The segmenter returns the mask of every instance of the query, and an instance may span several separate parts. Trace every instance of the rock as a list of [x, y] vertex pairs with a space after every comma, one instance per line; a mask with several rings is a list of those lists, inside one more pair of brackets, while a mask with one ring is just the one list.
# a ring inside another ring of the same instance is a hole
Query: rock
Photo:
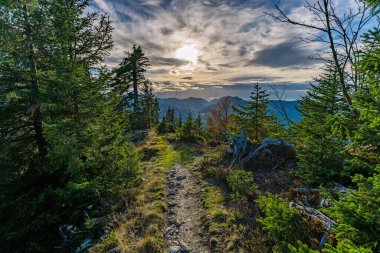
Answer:
[[177, 176], [176, 179], [177, 181], [181, 181], [187, 178], [186, 177], [185, 175], [182, 176]]
[[173, 190], [169, 190], [169, 195], [175, 195], [175, 191]]
[[181, 250], [179, 246], [171, 246], [170, 249], [170, 253], [180, 253], [181, 251], [179, 250]]
[[179, 222], [175, 219], [176, 218], [171, 217], [168, 221], [169, 225], [176, 225], [174, 226], [179, 227], [183, 224]]
[[166, 236], [167, 235], [169, 235], [173, 234], [174, 230], [174, 226], [176, 225], [172, 224], [174, 225], [171, 225], [168, 227], [167, 228], [165, 231]]
[[180, 242], [180, 247], [181, 253], [189, 253], [190, 252], [188, 247], [184, 242]]
[[173, 215], [176, 214], [176, 211], [172, 209], [169, 209], [168, 213], [169, 215]]
[[169, 209], [170, 208], [177, 206], [178, 205], [174, 202], [169, 202], [168, 205]]

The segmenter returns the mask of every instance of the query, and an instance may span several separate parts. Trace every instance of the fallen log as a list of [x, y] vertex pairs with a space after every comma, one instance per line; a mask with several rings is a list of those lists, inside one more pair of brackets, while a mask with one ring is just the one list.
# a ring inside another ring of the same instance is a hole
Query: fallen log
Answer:
[[327, 216], [318, 210], [314, 208], [307, 206], [301, 203], [290, 202], [289, 206], [296, 209], [302, 214], [309, 217], [310, 218], [319, 221], [327, 227], [331, 224], [336, 226], [336, 222], [331, 219]]

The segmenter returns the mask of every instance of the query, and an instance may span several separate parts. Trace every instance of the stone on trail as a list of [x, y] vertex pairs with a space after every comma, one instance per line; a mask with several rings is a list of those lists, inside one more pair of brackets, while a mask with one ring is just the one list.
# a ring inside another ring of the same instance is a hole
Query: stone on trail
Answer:
[[186, 253], [190, 252], [188, 247], [185, 243], [181, 242], [180, 241], [180, 245], [181, 253]]
[[180, 252], [180, 247], [178, 246], [174, 246], [170, 247], [170, 253], [180, 253], [181, 251]]

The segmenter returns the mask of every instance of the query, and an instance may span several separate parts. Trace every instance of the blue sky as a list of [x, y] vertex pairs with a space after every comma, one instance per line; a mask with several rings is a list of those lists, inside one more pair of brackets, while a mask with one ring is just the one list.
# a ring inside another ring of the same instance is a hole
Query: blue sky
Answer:
[[[210, 99], [227, 95], [239, 96], [248, 99], [253, 82], [287, 85], [286, 99], [295, 99], [304, 94], [310, 83], [320, 72], [321, 63], [309, 58], [315, 56], [316, 50], [323, 50], [327, 47], [319, 43], [304, 43], [298, 38], [307, 36], [308, 31], [301, 27], [297, 27], [275, 21], [263, 12], [275, 12], [274, 4], [278, 4], [293, 18], [307, 22], [316, 22], [303, 7], [302, 1], [298, 0], [279, 1], [274, 0], [129, 0], [94, 0], [93, 9], [107, 12], [113, 21], [115, 46], [107, 60], [107, 65], [116, 66], [133, 44], [141, 45], [152, 64], [148, 74], [149, 79], [154, 82], [157, 95], [161, 97], [176, 97], [180, 98], [192, 96]], [[354, 0], [335, 0], [338, 11], [350, 6]]]

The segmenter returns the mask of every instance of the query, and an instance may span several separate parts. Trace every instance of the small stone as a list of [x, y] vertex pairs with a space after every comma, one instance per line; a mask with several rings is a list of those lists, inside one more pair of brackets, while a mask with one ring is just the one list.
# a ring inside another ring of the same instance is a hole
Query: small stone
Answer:
[[169, 195], [175, 195], [175, 191], [173, 190], [169, 190]]
[[165, 234], [170, 235], [173, 233], [174, 229], [174, 225], [169, 225], [171, 226], [167, 227], [166, 231], [165, 229]]
[[189, 252], [189, 248], [188, 247], [185, 243], [181, 242], [180, 243], [180, 247], [181, 253], [188, 253]]
[[168, 213], [169, 215], [173, 215], [176, 214], [176, 211], [172, 209], [169, 209]]
[[170, 253], [180, 253], [181, 248], [178, 246], [171, 246], [170, 249]]
[[169, 208], [175, 207], [177, 204], [174, 202], [169, 202], [168, 205]]
[[184, 176], [178, 176], [177, 175], [176, 180], [179, 181], [186, 179], [186, 178], [185, 174]]

